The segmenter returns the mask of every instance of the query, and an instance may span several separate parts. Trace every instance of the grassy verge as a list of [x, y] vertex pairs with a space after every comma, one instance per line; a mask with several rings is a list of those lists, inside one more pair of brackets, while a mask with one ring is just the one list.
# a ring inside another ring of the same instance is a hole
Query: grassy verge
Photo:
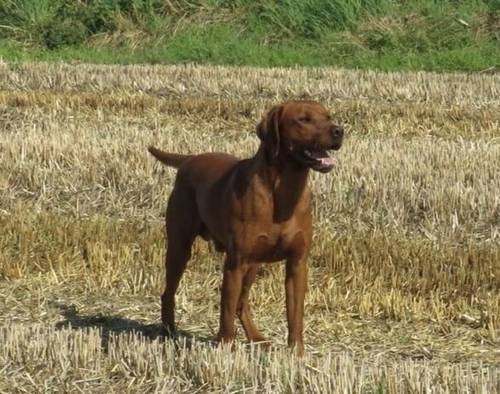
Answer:
[[272, 1], [251, 2], [245, 0], [230, 2], [222, 0], [189, 2], [181, 0], [174, 3], [151, 0], [139, 0], [128, 2], [95, 0], [84, 6], [80, 3], [61, 0], [9, 0], [0, 5], [0, 57], [10, 61], [47, 60], [77, 61], [95, 63], [179, 63], [190, 62], [216, 64], [265, 66], [287, 66], [298, 65], [311, 66], [328, 65], [352, 68], [391, 70], [473, 71], [494, 69], [500, 65], [500, 11], [496, 1], [480, 0], [472, 2], [426, 1], [394, 2], [386, 0], [367, 0], [358, 2], [311, 0], [305, 2], [289, 0], [279, 7]]

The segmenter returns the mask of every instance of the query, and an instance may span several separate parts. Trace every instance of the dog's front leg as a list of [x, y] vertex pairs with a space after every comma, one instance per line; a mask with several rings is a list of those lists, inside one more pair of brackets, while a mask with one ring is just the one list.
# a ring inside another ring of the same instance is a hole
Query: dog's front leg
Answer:
[[306, 256], [294, 256], [287, 259], [286, 264], [286, 276], [285, 280], [286, 300], [287, 317], [288, 325], [288, 346], [296, 349], [298, 355], [302, 356], [304, 352], [303, 334], [304, 299], [307, 286], [307, 269]]
[[218, 336], [218, 340], [224, 343], [232, 342], [235, 336], [235, 324], [234, 324], [239, 300], [242, 289], [242, 284], [243, 278], [247, 270], [247, 265], [234, 256], [229, 254], [228, 253], [224, 266], [221, 301], [220, 323], [220, 327]]

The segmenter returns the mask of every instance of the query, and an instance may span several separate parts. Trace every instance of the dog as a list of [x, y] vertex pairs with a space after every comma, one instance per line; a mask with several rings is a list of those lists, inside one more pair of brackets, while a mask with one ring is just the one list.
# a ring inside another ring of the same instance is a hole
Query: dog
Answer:
[[332, 170], [336, 160], [327, 151], [340, 149], [344, 135], [343, 127], [334, 124], [327, 110], [315, 101], [289, 101], [271, 108], [257, 126], [257, 135], [260, 140], [260, 145], [254, 157], [241, 160], [225, 153], [206, 153], [195, 155], [167, 153], [151, 146], [147, 149], [159, 161], [178, 170], [173, 190], [169, 198], [166, 215], [167, 248], [166, 259], [166, 286], [161, 298], [161, 319], [168, 333], [175, 335], [176, 331], [174, 315], [176, 291], [191, 254], [191, 246], [197, 236], [213, 241], [216, 249], [225, 253], [221, 296], [220, 323], [217, 340], [224, 343], [232, 343], [235, 336], [235, 319], [237, 315], [250, 342], [267, 342], [254, 323], [248, 300], [250, 289], [262, 264], [286, 260], [285, 288], [288, 329], [288, 345], [300, 355], [304, 353], [303, 330], [304, 299], [307, 286], [307, 261], [312, 239], [311, 193], [308, 182], [310, 170], [326, 173]]

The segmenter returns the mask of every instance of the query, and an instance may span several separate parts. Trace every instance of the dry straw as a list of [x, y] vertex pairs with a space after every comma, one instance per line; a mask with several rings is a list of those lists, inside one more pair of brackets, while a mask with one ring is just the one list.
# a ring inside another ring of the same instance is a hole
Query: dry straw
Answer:
[[[66, 391], [239, 392], [498, 392], [500, 287], [500, 79], [499, 75], [382, 73], [323, 69], [265, 69], [186, 66], [108, 66], [45, 64], [1, 65], [0, 72], [0, 332], [0, 391]], [[252, 296], [257, 323], [277, 347], [270, 355], [242, 345], [233, 354], [210, 345], [217, 328], [221, 256], [198, 241], [178, 296], [179, 327], [185, 332], [179, 344], [158, 339], [159, 296], [163, 285], [163, 213], [175, 173], [156, 164], [144, 149], [150, 143], [175, 152], [225, 151], [244, 157], [256, 151], [255, 123], [269, 106], [286, 98], [315, 98], [332, 108], [333, 116], [347, 125], [348, 137], [338, 156], [339, 166], [329, 175], [312, 174], [315, 226], [305, 324], [308, 356], [300, 362], [283, 350], [286, 335], [282, 265], [269, 266], [260, 276]]]

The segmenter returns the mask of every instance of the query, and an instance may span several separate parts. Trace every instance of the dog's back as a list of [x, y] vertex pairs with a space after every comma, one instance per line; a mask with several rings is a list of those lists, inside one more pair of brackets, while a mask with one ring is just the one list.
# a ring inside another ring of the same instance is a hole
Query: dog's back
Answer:
[[182, 178], [184, 182], [187, 182], [195, 191], [199, 189], [206, 189], [207, 185], [216, 183], [218, 179], [223, 177], [241, 160], [231, 155], [223, 153], [204, 153], [196, 155], [186, 155], [166, 152], [151, 146], [147, 149], [155, 158], [167, 166], [179, 169], [178, 177]]

